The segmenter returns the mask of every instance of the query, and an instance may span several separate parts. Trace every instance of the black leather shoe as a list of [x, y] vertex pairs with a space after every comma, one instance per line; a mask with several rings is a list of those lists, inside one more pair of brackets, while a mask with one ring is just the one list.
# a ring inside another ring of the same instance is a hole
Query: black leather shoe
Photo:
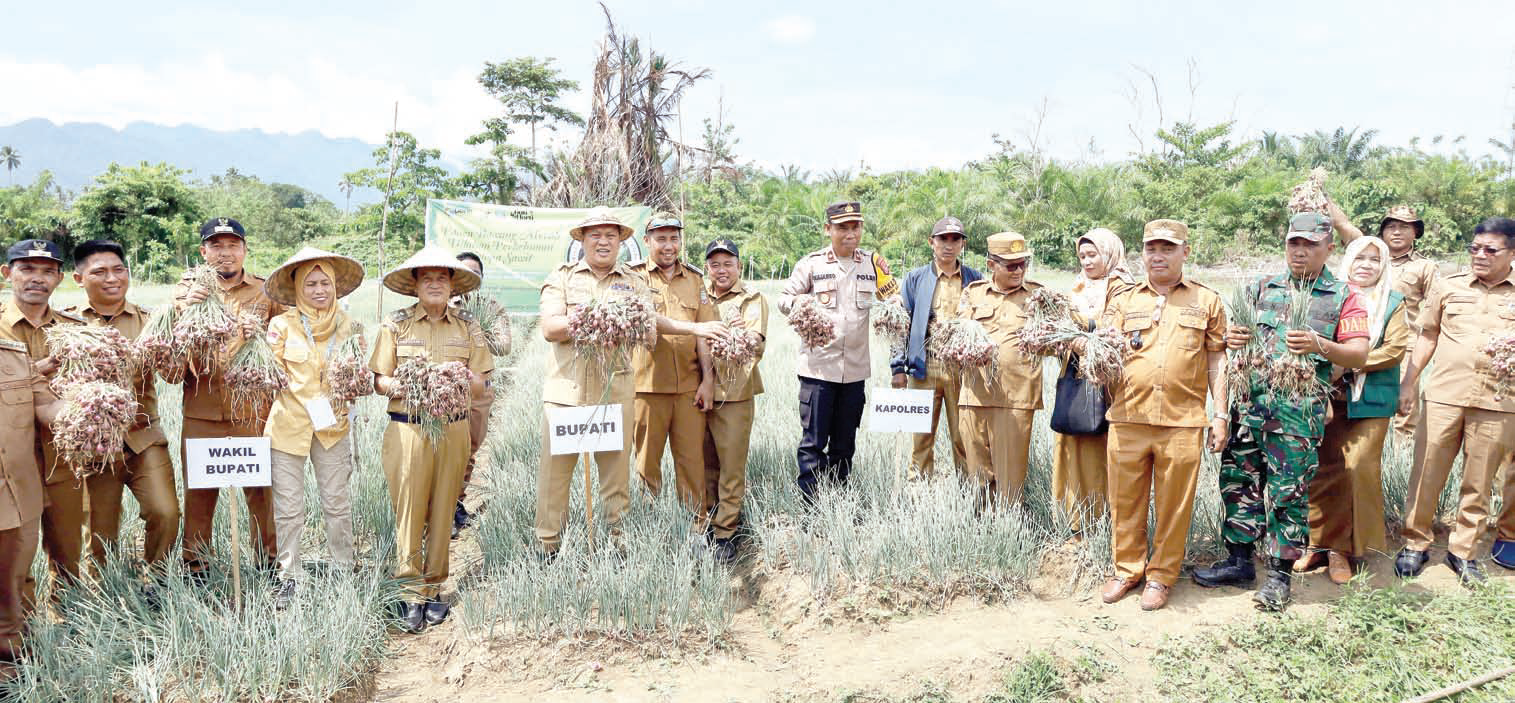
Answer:
[[450, 605], [446, 602], [439, 599], [432, 599], [427, 602], [424, 607], [424, 618], [427, 625], [432, 626], [438, 625], [445, 621], [450, 611]]
[[457, 539], [461, 533], [470, 523], [471, 516], [461, 501], [456, 503], [451, 533], [451, 539]]
[[397, 622], [403, 631], [414, 634], [424, 631], [426, 624], [424, 603], [399, 603], [400, 614]]
[[1291, 602], [1291, 582], [1292, 560], [1270, 559], [1270, 566], [1267, 575], [1267, 579], [1254, 595], [1253, 599], [1256, 605], [1257, 609], [1272, 612], [1280, 612]]
[[1199, 585], [1212, 588], [1226, 585], [1239, 586], [1249, 586], [1255, 582], [1256, 574], [1251, 545], [1227, 544], [1228, 558], [1214, 564], [1208, 569], [1196, 569], [1192, 574], [1193, 580]]
[[1488, 580], [1477, 559], [1463, 559], [1448, 552], [1446, 559], [1447, 564], [1457, 575], [1462, 585], [1468, 587], [1485, 584]]
[[1419, 551], [1405, 548], [1397, 555], [1394, 568], [1396, 575], [1402, 578], [1410, 578], [1419, 575], [1429, 560], [1429, 556], [1426, 551]]
[[717, 538], [712, 549], [712, 557], [716, 562], [729, 565], [735, 562], [737, 558], [737, 549], [733, 539], [729, 538]]

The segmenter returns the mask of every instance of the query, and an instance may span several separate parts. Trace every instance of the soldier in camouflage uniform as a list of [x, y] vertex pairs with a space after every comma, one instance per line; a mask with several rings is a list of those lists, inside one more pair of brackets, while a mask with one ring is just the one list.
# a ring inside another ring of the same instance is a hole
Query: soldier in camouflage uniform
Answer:
[[[1197, 569], [1192, 576], [1201, 586], [1248, 585], [1254, 581], [1253, 546], [1264, 537], [1268, 558], [1268, 580], [1253, 597], [1260, 609], [1280, 610], [1289, 603], [1291, 566], [1308, 543], [1308, 485], [1318, 465], [1317, 452], [1329, 411], [1324, 396], [1301, 401], [1282, 396], [1254, 374], [1247, 398], [1235, 404], [1230, 442], [1222, 456], [1220, 487], [1225, 510], [1223, 534], [1230, 557], [1208, 569]], [[1247, 286], [1248, 296], [1257, 303], [1259, 326], [1268, 358], [1275, 361], [1295, 353], [1314, 366], [1316, 378], [1327, 387], [1332, 363], [1345, 368], [1358, 368], [1365, 362], [1368, 340], [1367, 310], [1358, 295], [1323, 266], [1332, 248], [1330, 219], [1318, 213], [1302, 213], [1292, 217], [1286, 243], [1289, 272], [1261, 279]], [[1289, 329], [1290, 299], [1302, 282], [1311, 282], [1307, 329]], [[1240, 349], [1253, 332], [1233, 325], [1226, 336], [1229, 348]]]

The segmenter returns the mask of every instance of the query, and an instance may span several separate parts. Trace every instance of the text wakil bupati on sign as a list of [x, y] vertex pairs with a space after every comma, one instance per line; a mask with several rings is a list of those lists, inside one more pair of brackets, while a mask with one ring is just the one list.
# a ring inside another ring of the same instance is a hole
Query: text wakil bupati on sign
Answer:
[[235, 446], [233, 447], [211, 447], [207, 448], [208, 455], [212, 458], [254, 457], [255, 453], [253, 447], [241, 446]]

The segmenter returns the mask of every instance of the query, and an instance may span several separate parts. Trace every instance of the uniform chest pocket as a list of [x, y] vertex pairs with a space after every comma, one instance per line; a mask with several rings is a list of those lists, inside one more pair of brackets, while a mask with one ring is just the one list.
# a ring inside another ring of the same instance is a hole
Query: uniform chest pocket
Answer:
[[1478, 312], [1478, 299], [1474, 296], [1450, 296], [1447, 300], [1444, 307], [1444, 315], [1448, 318], [1448, 322], [1460, 326], [1472, 324], [1472, 319]]
[[814, 282], [813, 289], [816, 302], [825, 307], [830, 308], [836, 308], [838, 304], [836, 292], [837, 286], [837, 281], [833, 278]]
[[864, 310], [871, 309], [876, 299], [876, 292], [873, 290], [864, 291], [860, 290], [856, 292], [855, 299], [857, 308]]
[[1153, 326], [1153, 322], [1149, 315], [1143, 315], [1139, 316], [1127, 315], [1122, 320], [1120, 328], [1122, 332], [1128, 333], [1148, 330]]
[[9, 425], [13, 427], [25, 427], [33, 420], [34, 412], [32, 405], [32, 393], [28, 387], [17, 387], [0, 390], [0, 406], [5, 414], [9, 419]]
[[980, 304], [970, 308], [969, 313], [971, 318], [984, 324], [995, 317], [996, 310], [996, 306], [984, 304]]
[[402, 361], [418, 357], [423, 357], [427, 356], [425, 346], [418, 344], [401, 344], [396, 346], [396, 356]]
[[444, 343], [442, 351], [443, 361], [460, 361], [466, 365], [470, 358], [472, 349], [468, 342], [452, 341]]
[[1201, 346], [1205, 332], [1206, 320], [1202, 315], [1188, 314], [1180, 314], [1177, 318], [1175, 341], [1180, 348], [1187, 350], [1198, 350]]

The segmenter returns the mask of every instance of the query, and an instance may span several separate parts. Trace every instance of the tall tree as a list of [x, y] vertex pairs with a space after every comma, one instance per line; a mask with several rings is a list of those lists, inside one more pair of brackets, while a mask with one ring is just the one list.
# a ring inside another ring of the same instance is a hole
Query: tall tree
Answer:
[[123, 167], [113, 162], [74, 203], [73, 231], [81, 239], [115, 239], [125, 247], [135, 271], [145, 279], [166, 280], [187, 262], [198, 241], [197, 230], [203, 211], [202, 205], [194, 190], [185, 182], [186, 171], [164, 163], [154, 164], [143, 162], [134, 167]]
[[14, 185], [13, 170], [19, 167], [21, 160], [20, 153], [10, 146], [0, 147], [0, 164], [3, 164], [7, 170], [11, 185]]
[[585, 123], [581, 116], [557, 104], [563, 93], [578, 89], [578, 81], [562, 78], [559, 71], [552, 66], [553, 58], [519, 57], [500, 63], [487, 62], [477, 79], [489, 94], [499, 100], [506, 109], [504, 125], [492, 125], [496, 120], [485, 121], [486, 133], [495, 144], [503, 144], [503, 139], [495, 140], [495, 136], [508, 136], [510, 124], [526, 124], [530, 133], [532, 161], [537, 159], [537, 126], [554, 131], [561, 123], [580, 127]]
[[[440, 150], [420, 147], [413, 135], [403, 131], [390, 133], [386, 141], [394, 148], [395, 172], [390, 203], [390, 231], [401, 235], [407, 245], [419, 245], [423, 236], [426, 201], [431, 198], [451, 197], [456, 194], [455, 185], [446, 169], [439, 164]], [[390, 147], [386, 146], [374, 149], [373, 156], [376, 165], [345, 174], [343, 179], [358, 187], [368, 187], [384, 193], [389, 173]], [[376, 233], [380, 227], [382, 204], [378, 203], [360, 208], [357, 220], [360, 230]]]

